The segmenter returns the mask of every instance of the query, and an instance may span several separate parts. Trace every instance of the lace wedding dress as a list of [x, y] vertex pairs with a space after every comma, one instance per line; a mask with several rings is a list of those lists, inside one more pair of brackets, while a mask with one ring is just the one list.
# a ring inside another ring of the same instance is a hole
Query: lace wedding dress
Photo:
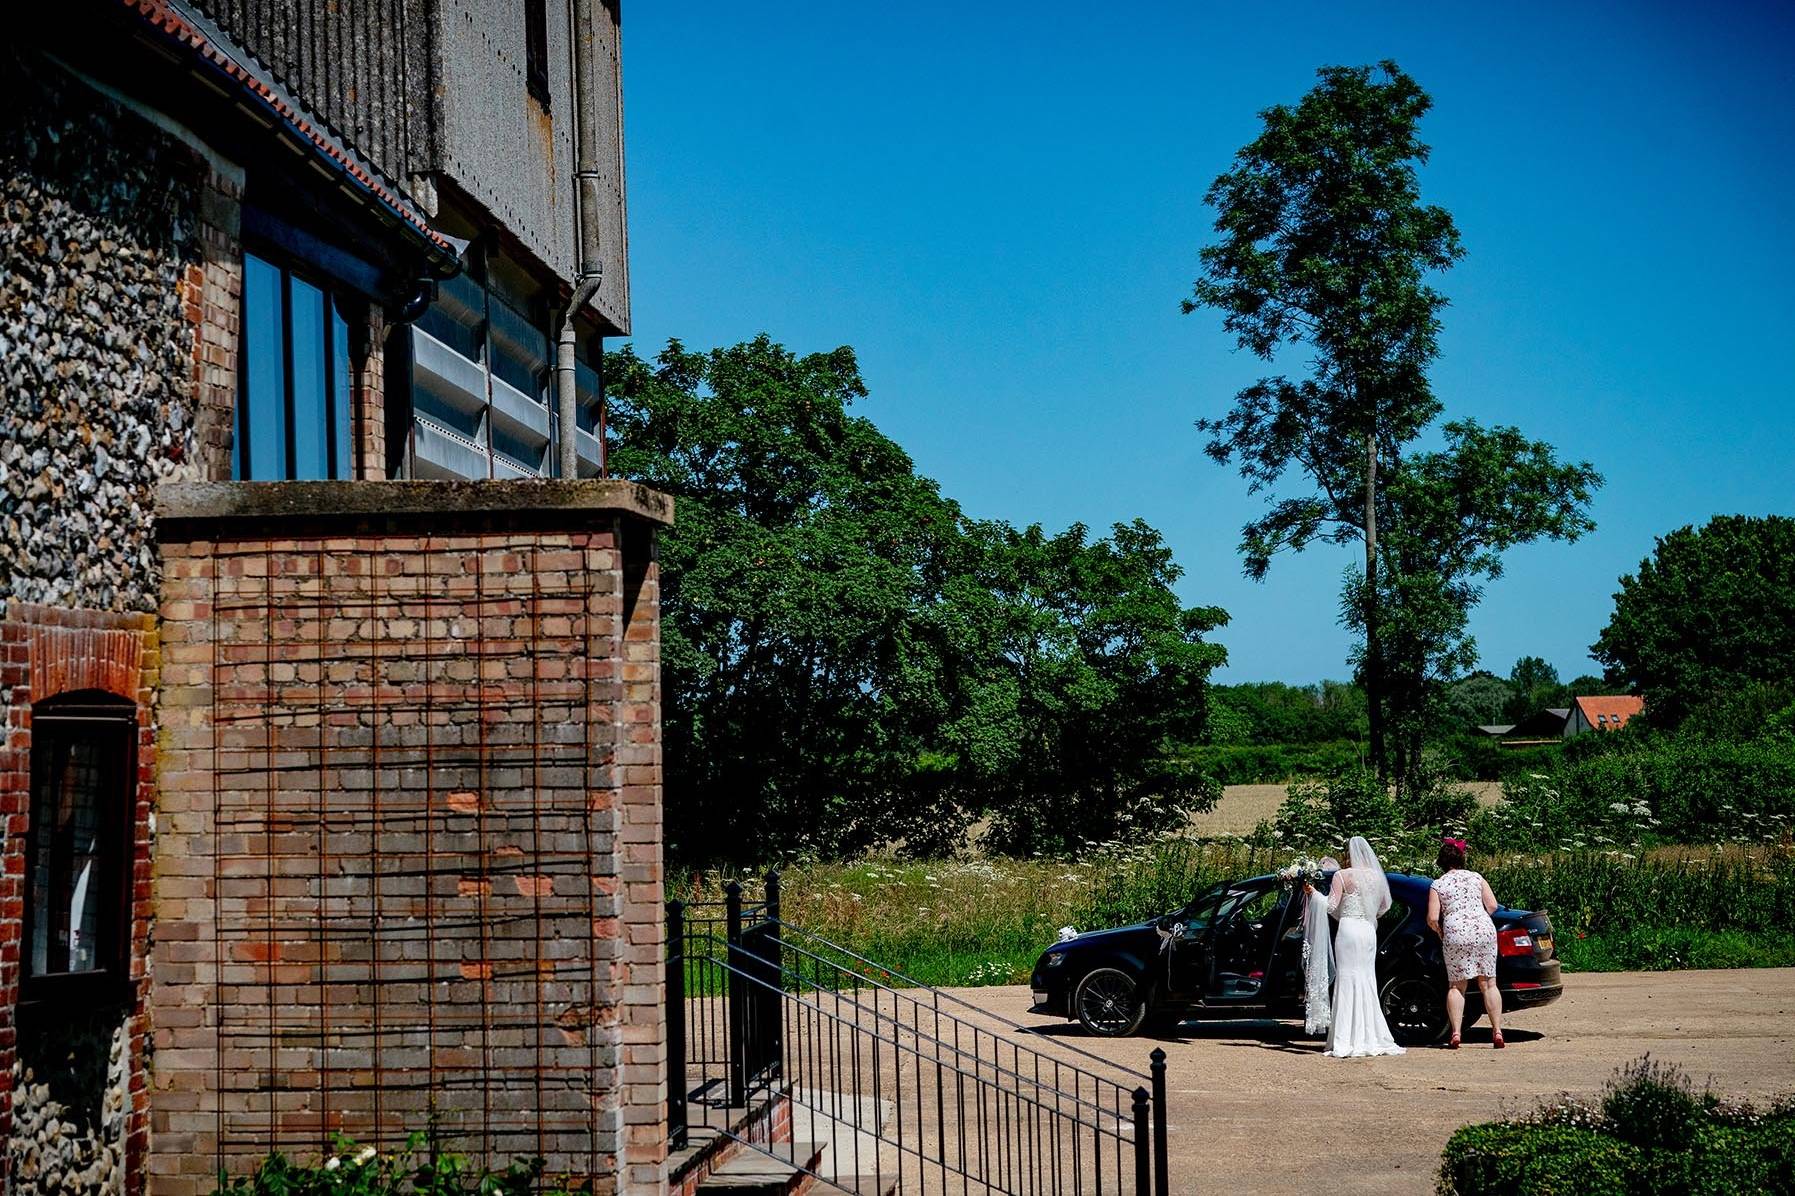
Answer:
[[1334, 979], [1331, 1007], [1332, 1019], [1325, 1054], [1334, 1057], [1356, 1057], [1404, 1054], [1391, 1034], [1380, 1004], [1375, 969], [1378, 919], [1390, 906], [1389, 884], [1367, 842], [1356, 836], [1351, 843], [1352, 866], [1336, 873], [1330, 886], [1327, 909], [1339, 921], [1334, 946]]

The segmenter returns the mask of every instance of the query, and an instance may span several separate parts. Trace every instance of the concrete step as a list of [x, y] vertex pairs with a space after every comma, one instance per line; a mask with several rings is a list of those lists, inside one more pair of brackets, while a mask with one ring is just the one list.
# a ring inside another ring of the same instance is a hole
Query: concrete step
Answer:
[[747, 1146], [734, 1158], [703, 1178], [696, 1187], [699, 1193], [729, 1193], [733, 1196], [781, 1196], [802, 1190], [816, 1182], [808, 1172], [814, 1169], [821, 1156], [823, 1144], [811, 1142], [775, 1143], [769, 1148], [777, 1157], [762, 1153], [760, 1149]]

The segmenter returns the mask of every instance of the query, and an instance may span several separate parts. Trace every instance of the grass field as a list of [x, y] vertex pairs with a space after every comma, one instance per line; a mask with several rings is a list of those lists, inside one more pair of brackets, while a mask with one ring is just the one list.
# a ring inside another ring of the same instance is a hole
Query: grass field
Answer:
[[[1199, 835], [1210, 837], [1249, 834], [1260, 823], [1274, 818], [1288, 788], [1287, 784], [1243, 784], [1226, 786], [1215, 808], [1192, 819], [1192, 829]], [[1461, 787], [1473, 794], [1483, 806], [1493, 805], [1501, 801], [1501, 782], [1468, 781], [1459, 783]]]
[[[1286, 852], [1174, 839], [1147, 849], [1108, 853], [1085, 861], [1009, 860], [906, 862], [883, 860], [797, 866], [782, 873], [786, 920], [826, 936], [919, 981], [940, 986], [1015, 983], [1025, 980], [1035, 958], [1064, 925], [1085, 930], [1144, 920], [1182, 906], [1191, 896], [1219, 880], [1267, 873], [1286, 861]], [[1634, 853], [1571, 853], [1487, 858], [1476, 862], [1506, 904], [1550, 910], [1558, 933], [1560, 956], [1571, 971], [1795, 965], [1795, 848], [1697, 848]], [[717, 899], [724, 878], [687, 876], [670, 883], [670, 896]]]

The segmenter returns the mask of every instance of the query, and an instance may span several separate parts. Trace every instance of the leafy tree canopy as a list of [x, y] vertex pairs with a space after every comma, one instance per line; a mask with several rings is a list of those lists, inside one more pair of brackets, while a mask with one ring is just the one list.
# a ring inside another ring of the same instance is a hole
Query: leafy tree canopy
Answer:
[[798, 356], [766, 338], [700, 353], [673, 341], [651, 362], [621, 350], [608, 386], [613, 468], [677, 496], [676, 523], [661, 539], [665, 769], [669, 852], [688, 863], [745, 862], [798, 854], [840, 854], [894, 843], [916, 852], [955, 850], [978, 820], [1001, 845], [1049, 852], [1172, 820], [1214, 798], [1211, 786], [1178, 770], [1172, 746], [1202, 737], [1207, 674], [1225, 655], [1203, 636], [1226, 620], [1216, 608], [1183, 608], [1171, 590], [1180, 573], [1158, 533], [1138, 520], [1095, 540], [1079, 525], [1059, 534], [967, 519], [889, 438], [848, 408], [866, 393], [852, 350]]
[[1612, 684], [1645, 694], [1649, 717], [1660, 726], [1678, 726], [1693, 709], [1755, 680], [1780, 691], [1795, 688], [1795, 517], [1718, 516], [1699, 529], [1689, 525], [1658, 538], [1652, 555], [1641, 562], [1638, 572], [1621, 577], [1612, 617], [1591, 649]]

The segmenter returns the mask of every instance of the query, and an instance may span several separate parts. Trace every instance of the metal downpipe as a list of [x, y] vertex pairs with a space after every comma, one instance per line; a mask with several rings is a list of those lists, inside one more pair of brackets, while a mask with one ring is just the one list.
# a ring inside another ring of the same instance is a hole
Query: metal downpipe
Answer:
[[571, 113], [575, 151], [574, 195], [576, 244], [576, 288], [558, 323], [556, 378], [560, 477], [567, 479], [578, 478], [577, 430], [577, 341], [575, 323], [578, 313], [589, 303], [602, 284], [603, 271], [594, 201], [597, 186], [596, 139], [588, 119], [593, 79], [593, 0], [569, 0], [568, 10], [573, 100]]

